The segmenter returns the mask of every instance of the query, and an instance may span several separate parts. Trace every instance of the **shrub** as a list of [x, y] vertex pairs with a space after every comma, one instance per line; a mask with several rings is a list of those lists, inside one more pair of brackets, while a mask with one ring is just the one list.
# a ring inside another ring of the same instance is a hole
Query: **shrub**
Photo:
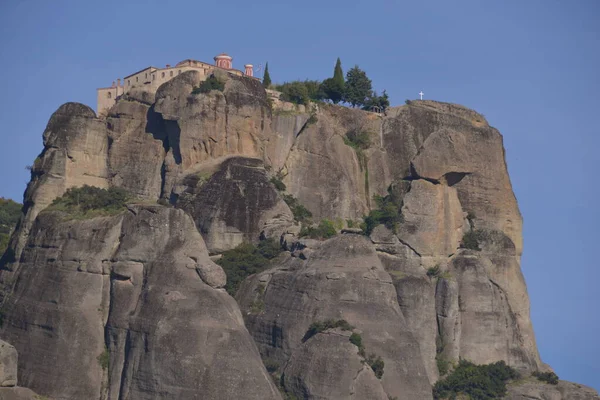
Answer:
[[394, 195], [391, 189], [388, 189], [388, 195], [384, 196], [375, 195], [374, 199], [377, 205], [376, 209], [370, 211], [368, 216], [364, 217], [364, 221], [361, 227], [366, 235], [370, 235], [375, 227], [380, 224], [384, 224], [389, 229], [396, 233], [397, 231], [398, 225], [404, 221], [401, 211], [401, 207], [402, 201]]
[[105, 349], [97, 358], [99, 364], [103, 370], [106, 370], [109, 366], [110, 355], [108, 351], [109, 350], [105, 348]]
[[266, 359], [262, 361], [266, 369], [269, 373], [272, 373], [278, 370], [279, 368], [279, 363], [271, 359]]
[[360, 334], [356, 333], [352, 333], [349, 339], [349, 341], [360, 349], [364, 348], [363, 347], [362, 341], [362, 337]]
[[102, 215], [110, 215], [115, 214], [124, 210], [127, 203], [131, 198], [128, 192], [121, 188], [112, 187], [108, 189], [103, 189], [91, 186], [85, 185], [81, 187], [68, 189], [63, 196], [54, 200], [47, 210], [60, 211], [65, 212], [75, 218], [87, 218]]
[[435, 265], [435, 266], [428, 269], [426, 274], [427, 274], [428, 277], [435, 277], [439, 275], [440, 273], [440, 269], [439, 265]]
[[327, 239], [332, 237], [336, 235], [337, 231], [332, 221], [326, 219], [322, 219], [317, 227], [302, 227], [299, 236], [302, 237], [309, 237], [315, 239]]
[[282, 192], [286, 190], [286, 186], [283, 182], [280, 176], [275, 176], [270, 179], [270, 182], [275, 186], [276, 190]]
[[465, 360], [460, 360], [458, 365], [451, 374], [436, 383], [433, 388], [433, 393], [434, 399], [456, 398], [457, 395], [461, 394], [469, 396], [472, 400], [483, 400], [501, 398], [506, 395], [506, 382], [510, 380], [519, 378], [518, 373], [503, 361], [485, 365], [477, 365]]
[[481, 230], [470, 230], [464, 234], [461, 244], [461, 247], [472, 250], [481, 251], [481, 249], [479, 246], [480, 241], [485, 238], [484, 232]]
[[383, 375], [384, 371], [384, 362], [381, 358], [380, 356], [375, 357], [375, 354], [371, 354], [366, 360], [367, 363], [371, 368], [375, 374], [375, 376], [379, 379], [381, 379]]
[[447, 360], [443, 358], [438, 355], [437, 357], [436, 355], [436, 360], [437, 366], [440, 376], [446, 375], [449, 371], [451, 363]]
[[306, 342], [310, 338], [319, 333], [325, 331], [329, 329], [339, 328], [346, 331], [350, 331], [355, 328], [346, 321], [342, 319], [338, 320], [329, 319], [329, 320], [313, 322], [309, 327], [302, 340], [302, 342]]
[[223, 92], [225, 84], [219, 80], [216, 76], [210, 75], [206, 80], [200, 83], [199, 87], [193, 89], [192, 94], [204, 93], [208, 93], [213, 90], [217, 90]]
[[532, 375], [542, 382], [545, 382], [550, 384], [555, 385], [559, 383], [559, 377], [553, 372], [544, 372], [546, 373], [535, 371]]
[[370, 146], [371, 142], [370, 136], [368, 132], [360, 131], [349, 131], [344, 138], [344, 143], [349, 146], [357, 150], [360, 149], [366, 149]]
[[304, 222], [308, 221], [308, 219], [312, 217], [312, 213], [301, 204], [299, 202], [296, 198], [288, 194], [283, 195], [283, 199], [292, 211], [295, 220], [300, 222]]
[[[235, 248], [222, 253], [222, 257], [216, 261], [223, 269], [227, 276], [227, 282], [225, 288], [230, 295], [234, 296], [243, 280], [251, 275], [262, 271], [268, 268], [271, 260], [277, 256], [281, 251], [279, 243], [275, 240], [271, 238], [262, 241], [256, 246], [249, 243], [242, 243]], [[253, 304], [257, 310], [261, 304]]]

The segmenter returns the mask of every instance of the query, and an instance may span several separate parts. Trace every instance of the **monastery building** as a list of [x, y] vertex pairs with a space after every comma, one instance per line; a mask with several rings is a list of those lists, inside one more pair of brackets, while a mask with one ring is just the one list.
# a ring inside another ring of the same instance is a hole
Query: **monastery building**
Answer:
[[118, 78], [116, 84], [113, 80], [112, 87], [97, 88], [97, 111], [98, 115], [105, 115], [108, 111], [116, 102], [118, 97], [134, 88], [143, 86], [145, 90], [155, 93], [159, 86], [185, 71], [196, 70], [205, 79], [217, 68], [239, 76], [246, 76], [253, 77], [253, 64], [246, 64], [244, 72], [232, 68], [232, 57], [224, 53], [222, 53], [214, 57], [215, 65], [204, 62], [191, 59], [187, 59], [180, 62], [173, 66], [167, 64], [165, 68], [158, 68], [150, 66], [125, 77], [122, 82]]

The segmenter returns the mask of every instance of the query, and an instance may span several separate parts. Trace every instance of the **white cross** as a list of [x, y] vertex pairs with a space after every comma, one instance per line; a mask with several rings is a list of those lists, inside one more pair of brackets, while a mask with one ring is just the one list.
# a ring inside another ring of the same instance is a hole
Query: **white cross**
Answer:
[[420, 99], [423, 100], [423, 96], [424, 94], [421, 90], [419, 94], [420, 95]]

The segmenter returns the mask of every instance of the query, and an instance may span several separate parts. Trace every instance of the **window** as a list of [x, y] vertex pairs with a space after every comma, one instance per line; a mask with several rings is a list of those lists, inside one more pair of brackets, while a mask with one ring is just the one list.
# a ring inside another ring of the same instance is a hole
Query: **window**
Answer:
[[138, 82], [138, 77], [136, 75], [136, 82]]
[[155, 80], [156, 75], [154, 73], [152, 76], [152, 80]]
[[145, 79], [149, 78], [148, 77], [148, 75], [146, 72], [145, 74]]
[[170, 76], [173, 77], [173, 71], [170, 71]]
[[162, 78], [166, 77], [165, 76], [165, 72], [162, 72]]
[[112, 96], [111, 92], [108, 92], [107, 95], [108, 98], [111, 99], [111, 94]]
[[128, 78], [128, 86], [132, 85], [131, 84], [131, 82]]

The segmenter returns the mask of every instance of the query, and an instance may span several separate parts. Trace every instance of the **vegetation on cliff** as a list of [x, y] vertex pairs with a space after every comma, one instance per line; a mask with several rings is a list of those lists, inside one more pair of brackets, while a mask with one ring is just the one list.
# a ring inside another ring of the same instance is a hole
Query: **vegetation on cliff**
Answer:
[[329, 101], [335, 104], [342, 102], [357, 107], [361, 107], [365, 110], [376, 111], [382, 111], [389, 107], [389, 97], [386, 91], [380, 96], [372, 88], [372, 83], [365, 72], [357, 66], [350, 69], [344, 77], [340, 59], [338, 58], [335, 65], [333, 77], [321, 81], [315, 80], [295, 81], [285, 82], [281, 84], [272, 85], [266, 70], [263, 80], [263, 87], [271, 87], [282, 93], [280, 100], [306, 105], [313, 101]]
[[211, 74], [206, 80], [200, 83], [199, 87], [193, 89], [192, 94], [204, 93], [208, 93], [214, 90], [221, 91], [221, 93], [224, 89], [225, 84], [218, 79], [218, 78]]
[[345, 89], [345, 81], [341, 65], [341, 61], [338, 57], [334, 70], [334, 74], [332, 78], [329, 78], [323, 81], [321, 86], [324, 93], [327, 99], [331, 100], [335, 105], [341, 101], [342, 101]]
[[234, 296], [242, 282], [249, 276], [267, 269], [270, 265], [270, 261], [280, 254], [281, 248], [278, 242], [274, 239], [270, 238], [262, 241], [256, 246], [250, 243], [242, 243], [232, 250], [228, 250], [222, 253], [222, 257], [216, 261], [223, 269], [227, 277], [227, 283], [225, 288], [230, 295]]
[[559, 383], [559, 377], [553, 372], [540, 372], [536, 371], [531, 374], [539, 380], [543, 382], [555, 385]]
[[433, 388], [433, 393], [434, 399], [456, 399], [458, 395], [467, 395], [470, 399], [477, 400], [499, 399], [506, 395], [506, 383], [510, 380], [519, 378], [517, 371], [510, 367], [503, 361], [499, 361], [491, 364], [481, 365], [477, 365], [465, 360], [460, 360], [456, 368], [445, 378], [437, 382]]
[[16, 224], [19, 218], [22, 205], [9, 199], [0, 198], [0, 257], [3, 255], [8, 245], [10, 235]]
[[332, 237], [337, 234], [337, 230], [333, 222], [327, 219], [320, 220], [319, 226], [303, 226], [299, 234], [300, 237], [308, 237], [314, 239], [327, 239]]
[[481, 251], [481, 248], [479, 246], [481, 241], [485, 239], [485, 232], [482, 230], [474, 230], [472, 229], [467, 232], [464, 235], [461, 243], [461, 247], [477, 251]]
[[376, 226], [382, 224], [395, 233], [397, 232], [398, 225], [403, 222], [403, 217], [401, 211], [401, 205], [402, 199], [395, 195], [392, 189], [388, 187], [388, 195], [384, 196], [375, 195], [374, 200], [377, 205], [377, 209], [371, 210], [368, 215], [364, 217], [364, 221], [361, 227], [367, 236], [370, 234]]
[[85, 219], [100, 216], [114, 215], [124, 210], [127, 203], [131, 198], [130, 194], [124, 189], [113, 187], [106, 189], [86, 185], [76, 188], [70, 188], [60, 197], [55, 199], [50, 206], [45, 209], [48, 211], [59, 211], [64, 213], [74, 219]]
[[271, 85], [272, 81], [269, 73], [268, 62], [267, 62], [265, 66], [264, 74], [262, 83], [265, 88], [269, 88]]

